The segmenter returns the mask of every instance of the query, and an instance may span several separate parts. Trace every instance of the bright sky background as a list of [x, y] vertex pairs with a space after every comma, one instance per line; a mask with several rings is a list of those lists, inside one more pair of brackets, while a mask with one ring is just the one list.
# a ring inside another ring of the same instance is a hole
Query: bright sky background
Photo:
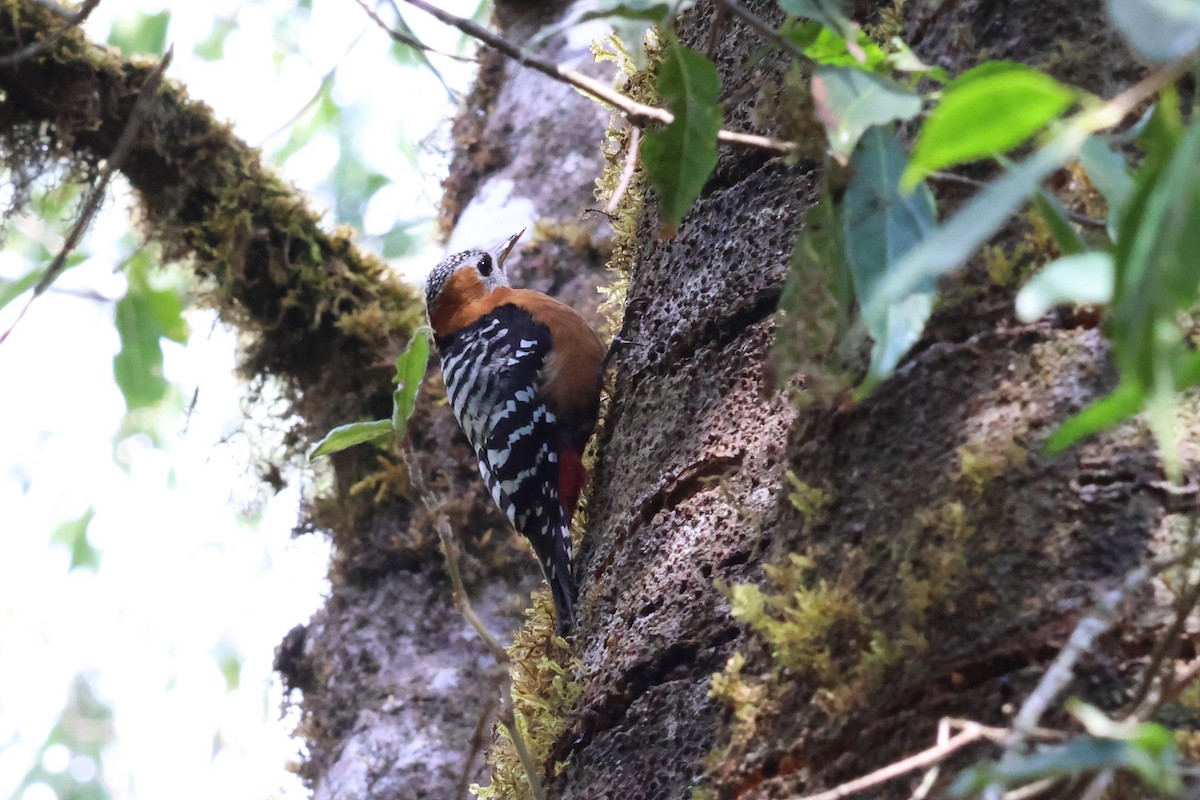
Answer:
[[[288, 736], [295, 719], [279, 720], [280, 689], [271, 669], [274, 647], [290, 627], [308, 619], [326, 592], [327, 545], [318, 537], [290, 538], [300, 499], [293, 486], [271, 498], [249, 476], [256, 428], [246, 425], [242, 386], [233, 377], [235, 337], [206, 311], [190, 311], [191, 340], [185, 347], [164, 342], [166, 376], [179, 387], [175, 410], [197, 401], [190, 414], [164, 413], [164, 449], [138, 437], [125, 442], [114, 461], [113, 438], [126, 410], [112, 376], [112, 358], [119, 348], [111, 303], [124, 292], [124, 277], [113, 270], [131, 251], [130, 199], [117, 194], [81, 249], [92, 257], [57, 281], [57, 289], [99, 294], [100, 300], [53, 291], [39, 299], [0, 350], [0, 682], [0, 797], [47, 800], [55, 795], [46, 783], [17, 789], [40, 756], [45, 769], [86, 775], [96, 765], [69, 758], [61, 746], [39, 755], [76, 675], [86, 675], [114, 714], [115, 742], [102, 756], [107, 789], [114, 798], [303, 798], [303, 787], [284, 767], [300, 746]], [[312, 97], [324, 75], [337, 66], [334, 99], [351, 121], [351, 146], [389, 181], [364, 207], [364, 245], [372, 246], [399, 221], [433, 217], [444, 160], [430, 152], [413, 165], [401, 146], [416, 147], [451, 116], [445, 91], [425, 69], [399, 66], [389, 55], [390, 43], [352, 0], [314, 0], [310, 18], [291, 0], [146, 1], [103, 0], [85, 27], [100, 42], [120, 20], [171, 10], [167, 41], [176, 48], [169, 74], [230, 122], [245, 141], [276, 151], [287, 138], [284, 127]], [[317, 136], [281, 169], [322, 210], [335, 206], [329, 177], [342, 145], [333, 133]], [[68, 570], [70, 553], [49, 541], [54, 528], [91, 508], [96, 510], [88, 534], [101, 559], [97, 571]], [[461, 37], [408, 8], [405, 17], [427, 43], [454, 51]], [[205, 61], [192, 52], [209, 35], [217, 18], [234, 22], [221, 60]], [[63, 232], [28, 218], [15, 223], [23, 234], [56, 252]], [[23, 252], [0, 252], [0, 276], [12, 280], [32, 267]], [[465, 90], [474, 67], [432, 57], [452, 84]], [[220, 665], [230, 657], [241, 662], [239, 687], [229, 690]], [[478, 0], [447, 0], [441, 4], [468, 16]], [[433, 247], [409, 261], [426, 269], [441, 251]], [[8, 327], [23, 298], [0, 311], [0, 330]]]

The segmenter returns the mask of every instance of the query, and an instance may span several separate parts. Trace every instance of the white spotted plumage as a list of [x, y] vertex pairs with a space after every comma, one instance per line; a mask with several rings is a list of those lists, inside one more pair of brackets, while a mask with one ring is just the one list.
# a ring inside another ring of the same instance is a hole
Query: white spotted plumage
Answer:
[[440, 355], [450, 405], [477, 457], [479, 470], [489, 493], [512, 525], [530, 541], [553, 593], [561, 633], [571, 628], [576, 600], [569, 519], [576, 508], [587, 476], [581, 455], [597, 419], [605, 346], [575, 310], [541, 293], [510, 287], [503, 264], [520, 236], [519, 232], [494, 251], [470, 250], [450, 255], [435, 267], [426, 281], [426, 302]]
[[569, 526], [558, 497], [558, 417], [539, 391], [546, 360], [552, 346], [549, 331], [516, 306], [503, 306], [454, 334], [438, 340], [447, 392], [453, 411], [477, 456], [480, 473], [494, 502], [513, 526], [530, 540], [559, 607], [560, 617], [572, 614], [575, 588], [570, 571], [572, 552]]

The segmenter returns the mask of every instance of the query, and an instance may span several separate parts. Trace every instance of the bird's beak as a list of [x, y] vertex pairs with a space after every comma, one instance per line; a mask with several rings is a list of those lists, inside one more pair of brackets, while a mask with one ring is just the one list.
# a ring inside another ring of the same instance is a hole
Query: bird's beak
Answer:
[[523, 228], [512, 236], [507, 239], [503, 244], [494, 251], [494, 255], [498, 266], [502, 268], [506, 259], [515, 248], [518, 241], [526, 229]]

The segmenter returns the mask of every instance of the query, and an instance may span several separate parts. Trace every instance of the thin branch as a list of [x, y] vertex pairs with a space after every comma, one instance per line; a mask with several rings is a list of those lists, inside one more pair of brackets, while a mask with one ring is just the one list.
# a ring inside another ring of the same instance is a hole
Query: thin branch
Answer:
[[[1139, 590], [1155, 576], [1189, 558], [1198, 544], [1191, 540], [1181, 554], [1152, 560], [1128, 572], [1118, 585], [1100, 595], [1095, 604], [1077, 623], [1071, 635], [1013, 719], [1012, 729], [1004, 742], [1005, 749], [997, 763], [1002, 768], [1013, 764], [1019, 757], [1018, 753], [1030, 736], [1035, 734], [1040, 719], [1072, 679], [1075, 665], [1084, 655], [1088, 654], [1097, 638], [1107, 632], [1117, 620], [1120, 607], [1128, 596]], [[981, 795], [986, 800], [1001, 797], [1002, 787], [996, 782], [986, 786]]]
[[[1140, 721], [1148, 718], [1157, 708], [1159, 699], [1170, 687], [1170, 676], [1160, 673], [1163, 662], [1173, 660], [1178, 649], [1179, 640], [1188, 619], [1200, 600], [1200, 578], [1189, 582], [1190, 575], [1186, 568], [1194, 562], [1198, 554], [1196, 539], [1198, 515], [1193, 513], [1190, 520], [1189, 543], [1181, 557], [1184, 568], [1185, 588], [1178, 600], [1174, 619], [1164, 635], [1158, 639], [1138, 690], [1129, 704], [1134, 710], [1130, 716]], [[1152, 696], [1151, 690], [1158, 686], [1157, 697]]]
[[1165, 703], [1176, 700], [1200, 674], [1200, 658], [1196, 658], [1188, 663], [1176, 672], [1169, 684], [1160, 690], [1158, 698], [1150, 697], [1155, 701], [1151, 711], [1140, 719], [1148, 718]]
[[1087, 786], [1079, 795], [1079, 800], [1101, 800], [1114, 781], [1114, 770], [1110, 768], [1101, 771], [1089, 782]]
[[476, 63], [475, 59], [469, 57], [443, 51], [427, 45], [408, 33], [397, 30], [391, 27], [372, 9], [362, 0], [354, 0], [358, 4], [376, 25], [386, 32], [395, 41], [423, 52], [442, 56], [465, 63]]
[[626, 159], [620, 180], [603, 212], [610, 216], [615, 213], [620, 202], [627, 190], [636, 171], [636, 167], [640, 152], [641, 132], [639, 128], [633, 127], [631, 131]]
[[456, 797], [466, 800], [470, 798], [469, 787], [472, 769], [476, 755], [482, 750], [485, 733], [488, 727], [488, 723], [495, 708], [496, 702], [493, 697], [488, 697], [471, 738], [468, 752], [456, 791]]
[[[987, 182], [950, 172], [940, 171], [935, 171], [928, 174], [928, 178], [948, 183], [953, 183], [980, 189], [989, 186]], [[1071, 221], [1086, 226], [1096, 228], [1107, 228], [1107, 220], [1091, 217], [1069, 209], [1064, 209]]]
[[[1092, 131], [1104, 130], [1120, 124], [1137, 106], [1155, 96], [1165, 87], [1187, 72], [1193, 65], [1195, 58], [1189, 55], [1153, 72], [1141, 81], [1093, 109], [1086, 109], [1071, 119], [1082, 118], [1085, 127]], [[1095, 119], [1088, 119], [1094, 115]]]
[[718, 36], [728, 15], [728, 8], [719, 2], [714, 8], [712, 21], [710, 25], [705, 51], [706, 55], [710, 61], [714, 59]]
[[147, 77], [122, 131], [97, 181], [81, 204], [77, 217], [61, 248], [34, 288], [32, 294], [12, 324], [0, 336], [0, 345], [6, 340], [27, 312], [34, 301], [47, 290], [65, 269], [67, 257], [78, 245], [80, 240], [98, 211], [106, 195], [108, 185], [113, 175], [120, 169], [127, 154], [140, 132], [141, 124], [160, 85], [165, 71], [172, 60], [173, 48], [167, 50], [159, 64]]
[[69, 288], [57, 286], [52, 286], [46, 290], [57, 295], [61, 295], [102, 304], [114, 304], [118, 302], [120, 298], [116, 298], [105, 295], [94, 289], [86, 288]]
[[[624, 112], [632, 125], [642, 128], [652, 122], [660, 122], [668, 125], [675, 121], [674, 115], [668, 110], [635, 101], [603, 83], [566, 66], [553, 64], [537, 57], [470, 20], [456, 16], [425, 0], [404, 0], [412, 5], [500, 52], [511, 59], [557, 81], [565, 83], [592, 97]], [[758, 135], [734, 132], [722, 129], [718, 134], [718, 141], [749, 146], [784, 154], [793, 152], [798, 146], [794, 143]]]
[[[405, 449], [404, 457], [411, 482], [418, 492], [426, 508], [433, 516], [452, 585], [452, 597], [455, 607], [475, 630], [486, 647], [503, 670], [506, 678], [512, 663], [507, 651], [474, 610], [465, 589], [459, 566], [457, 549], [451, 527], [443, 507], [429, 489], [418, 466]], [[500, 722], [507, 730], [529, 782], [535, 800], [546, 800], [537, 766], [533, 760], [516, 720], [515, 709], [511, 688], [511, 679], [500, 680], [501, 699]]]
[[47, 49], [60, 37], [83, 22], [99, 4], [100, 0], [85, 0], [76, 13], [66, 18], [64, 25], [47, 36], [24, 47], [14, 52], [0, 57], [0, 68], [10, 67], [39, 54]]
[[[929, 769], [921, 782], [911, 795], [910, 800], [924, 800], [932, 789], [940, 772], [940, 762]], [[939, 721], [936, 741], [938, 746], [943, 746], [949, 741], [950, 733], [950, 719], [944, 718]]]
[[1063, 780], [1059, 777], [1052, 777], [1039, 780], [1025, 785], [1004, 794], [1003, 800], [1031, 800], [1044, 794]]
[[905, 37], [909, 46], [914, 47], [922, 40], [927, 30], [943, 15], [960, 5], [961, 0], [945, 0], [934, 5], [931, 12], [924, 17], [919, 19], [918, 23], [911, 36]]
[[946, 741], [919, 753], [821, 793], [805, 796], [800, 800], [841, 800], [916, 770], [928, 768], [943, 761], [946, 757], [971, 744], [982, 740], [1001, 741], [1009, 733], [1006, 729], [991, 727], [972, 722], [964, 722], [960, 732]]
[[766, 39], [770, 40], [795, 57], [804, 60], [808, 59], [804, 52], [794, 43], [785, 37], [776, 29], [748, 10], [736, 0], [719, 0], [720, 6], [727, 9]]
[[[1158, 640], [1151, 656], [1151, 660], [1144, 673], [1142, 682], [1131, 704], [1135, 709], [1130, 716], [1133, 720], [1144, 721], [1156, 710], [1160, 698], [1170, 687], [1171, 675], [1159, 675], [1163, 662], [1169, 660], [1173, 661], [1178, 650], [1180, 637], [1191, 613], [1195, 609], [1200, 598], [1200, 580], [1190, 583], [1179, 603], [1179, 609], [1170, 627]], [[1160, 689], [1159, 693], [1150, 691], [1157, 685]]]
[[1119, 608], [1127, 596], [1138, 590], [1150, 580], [1156, 572], [1150, 565], [1143, 565], [1129, 572], [1118, 586], [1103, 593], [1095, 605], [1080, 619], [1071, 635], [1035, 688], [1022, 705], [1012, 724], [1013, 731], [1006, 743], [1006, 758], [1025, 742], [1029, 734], [1037, 725], [1051, 704], [1072, 679], [1074, 666], [1082, 656], [1088, 653], [1096, 639], [1109, 630], [1116, 621]]

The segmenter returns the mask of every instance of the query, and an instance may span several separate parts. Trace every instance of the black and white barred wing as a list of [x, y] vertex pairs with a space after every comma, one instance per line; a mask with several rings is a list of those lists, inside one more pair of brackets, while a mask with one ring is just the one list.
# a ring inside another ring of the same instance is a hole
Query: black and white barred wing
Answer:
[[558, 496], [559, 471], [557, 417], [537, 388], [552, 343], [549, 329], [515, 306], [502, 306], [438, 344], [442, 357], [443, 373], [453, 411], [477, 454], [482, 477], [494, 501], [515, 528], [529, 539], [553, 591], [561, 615], [570, 613], [575, 599], [570, 569], [571, 541]]

